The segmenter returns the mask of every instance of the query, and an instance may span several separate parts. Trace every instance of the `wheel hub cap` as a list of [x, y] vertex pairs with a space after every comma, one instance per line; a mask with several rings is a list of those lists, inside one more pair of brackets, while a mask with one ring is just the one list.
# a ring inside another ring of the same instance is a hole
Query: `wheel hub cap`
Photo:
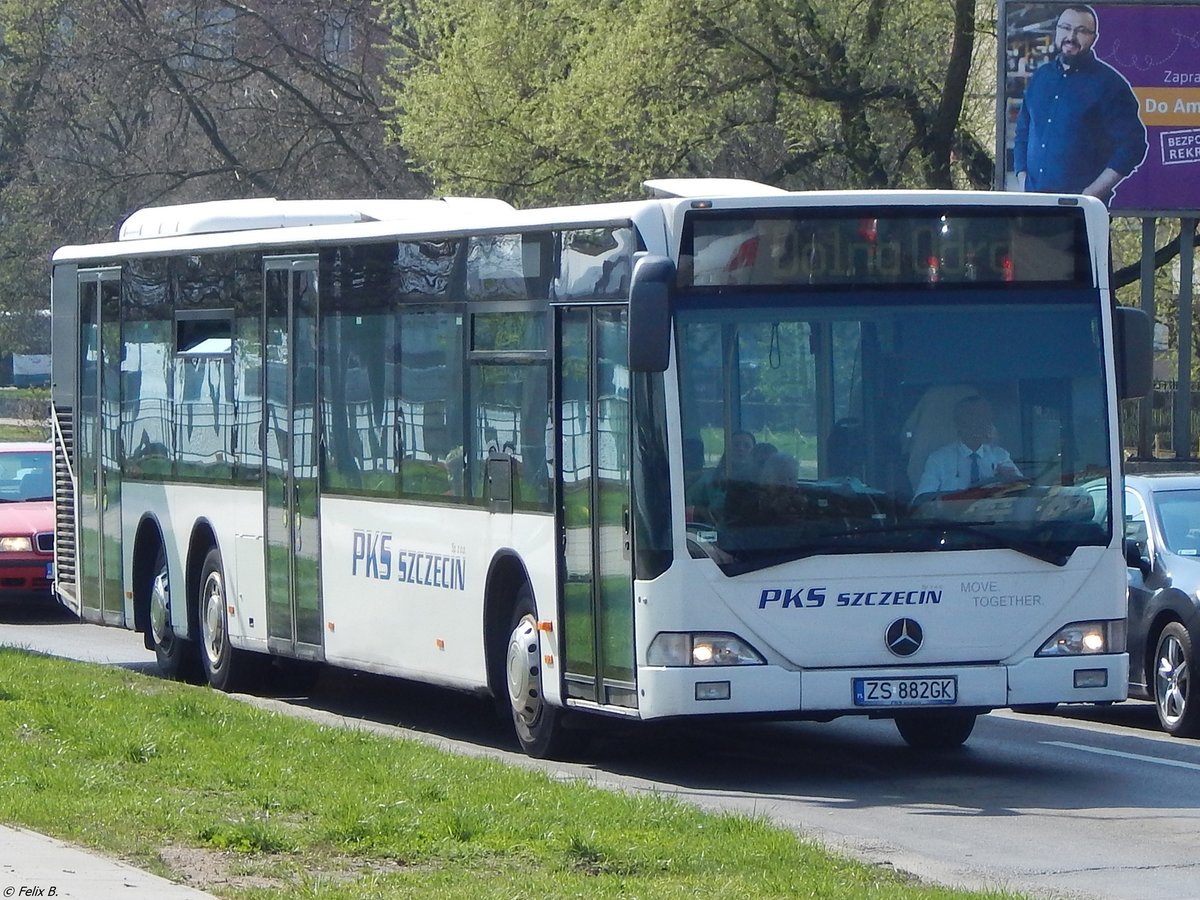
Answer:
[[206, 582], [204, 592], [203, 621], [206, 653], [213, 664], [219, 663], [221, 651], [224, 641], [224, 606], [223, 591], [218, 577], [214, 574]]
[[529, 617], [525, 617], [515, 627], [509, 641], [506, 664], [509, 696], [513, 710], [526, 724], [536, 722], [541, 710], [541, 702], [538, 657], [538, 638], [534, 621]]
[[170, 637], [169, 614], [169, 589], [166, 571], [158, 573], [153, 582], [150, 601], [150, 615], [151, 627], [155, 643], [161, 646]]
[[1188, 669], [1182, 646], [1176, 638], [1172, 637], [1164, 642], [1159, 656], [1157, 678], [1157, 697], [1160, 710], [1165, 720], [1172, 723], [1179, 721], [1184, 714], [1188, 697]]

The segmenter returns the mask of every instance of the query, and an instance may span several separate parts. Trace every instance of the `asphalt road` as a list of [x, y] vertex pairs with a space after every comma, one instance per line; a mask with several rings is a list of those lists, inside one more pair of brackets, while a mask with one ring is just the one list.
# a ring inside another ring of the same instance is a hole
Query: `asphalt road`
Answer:
[[[995, 713], [982, 718], [963, 752], [940, 755], [921, 754], [905, 747], [889, 722], [849, 718], [830, 723], [695, 722], [684, 725], [632, 727], [603, 731], [580, 762], [539, 763], [521, 756], [507, 727], [481, 699], [371, 675], [326, 669], [310, 694], [246, 697], [242, 699], [315, 719], [420, 738], [459, 753], [484, 754], [610, 788], [668, 793], [705, 808], [763, 816], [834, 849], [945, 884], [1022, 891], [1036, 897], [1129, 900], [1200, 898], [1200, 742], [1179, 741], [1160, 734], [1151, 705], [1132, 702], [1105, 709], [1085, 708], [1041, 716]], [[132, 632], [81, 624], [52, 607], [11, 604], [0, 605], [0, 643], [154, 673], [153, 657]]]

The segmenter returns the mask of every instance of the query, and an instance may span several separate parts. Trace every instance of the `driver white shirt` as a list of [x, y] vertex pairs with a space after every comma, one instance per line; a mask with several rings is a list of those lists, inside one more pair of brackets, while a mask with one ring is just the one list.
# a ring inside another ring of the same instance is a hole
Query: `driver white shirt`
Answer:
[[[972, 451], [959, 440], [939, 448], [930, 453], [915, 492], [915, 497], [923, 494], [962, 490], [971, 486]], [[979, 482], [993, 481], [999, 477], [1018, 478], [1021, 474], [1013, 462], [1008, 451], [998, 446], [984, 443], [975, 452], [978, 456]], [[997, 476], [997, 469], [1008, 466], [1003, 476]]]

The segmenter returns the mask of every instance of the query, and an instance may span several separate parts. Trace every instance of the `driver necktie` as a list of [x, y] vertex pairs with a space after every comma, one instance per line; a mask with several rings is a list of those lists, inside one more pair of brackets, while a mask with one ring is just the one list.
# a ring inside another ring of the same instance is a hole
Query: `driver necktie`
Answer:
[[979, 483], [981, 479], [980, 468], [980, 461], [978, 452], [972, 452], [970, 455], [970, 485], [973, 486]]

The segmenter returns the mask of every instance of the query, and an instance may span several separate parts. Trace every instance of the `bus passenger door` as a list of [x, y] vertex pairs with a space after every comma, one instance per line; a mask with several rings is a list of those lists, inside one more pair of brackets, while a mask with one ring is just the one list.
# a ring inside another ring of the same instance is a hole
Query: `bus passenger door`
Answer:
[[558, 528], [563, 541], [560, 565], [563, 640], [561, 645], [568, 697], [613, 706], [636, 707], [630, 509], [631, 453], [626, 307], [559, 307], [557, 327], [557, 399], [555, 425], [560, 465]]
[[268, 644], [271, 652], [308, 659], [323, 659], [318, 516], [320, 461], [318, 399], [318, 262], [315, 256], [265, 258], [264, 263], [265, 316], [264, 341], [264, 522]]
[[78, 492], [77, 578], [81, 619], [105, 624], [125, 625], [122, 583], [121, 525], [120, 359], [121, 347], [119, 306], [120, 296], [120, 268], [79, 271], [79, 402], [75, 425]]

